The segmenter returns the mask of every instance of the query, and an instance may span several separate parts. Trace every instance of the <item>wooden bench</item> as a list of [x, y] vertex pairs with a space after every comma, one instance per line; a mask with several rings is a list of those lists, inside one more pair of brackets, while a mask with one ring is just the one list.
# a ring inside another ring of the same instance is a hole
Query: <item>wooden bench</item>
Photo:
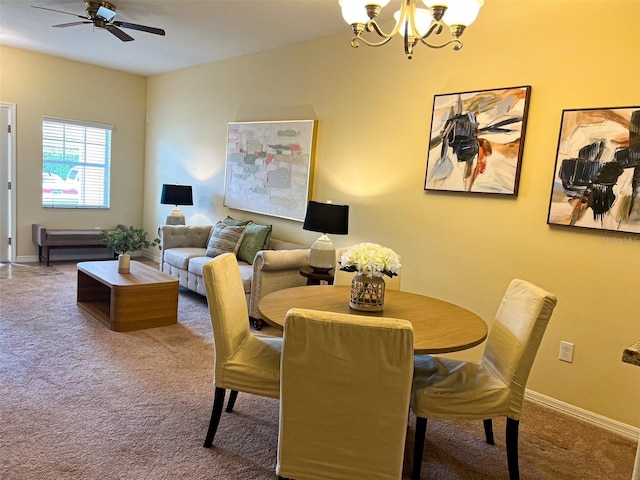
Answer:
[[38, 224], [32, 224], [32, 239], [34, 243], [38, 245], [39, 263], [46, 259], [46, 265], [50, 266], [50, 250], [57, 249], [100, 248], [108, 248], [102, 242], [105, 237], [100, 230], [68, 229], [50, 229]]

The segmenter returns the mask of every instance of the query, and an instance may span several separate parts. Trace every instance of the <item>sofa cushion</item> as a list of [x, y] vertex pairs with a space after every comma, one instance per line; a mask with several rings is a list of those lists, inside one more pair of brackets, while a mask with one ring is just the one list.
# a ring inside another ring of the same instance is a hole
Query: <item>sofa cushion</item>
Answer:
[[[203, 269], [204, 265], [212, 260], [212, 258], [207, 256], [198, 256], [190, 259], [188, 263], [188, 271], [193, 274], [202, 277], [203, 275]], [[246, 293], [249, 293], [251, 289], [251, 281], [253, 273], [253, 269], [251, 265], [245, 262], [239, 261], [238, 264], [242, 279], [244, 289]]]
[[249, 294], [251, 291], [251, 285], [253, 274], [253, 267], [251, 264], [241, 261], [238, 262], [238, 263], [241, 276], [245, 293]]
[[191, 258], [188, 263], [188, 270], [189, 272], [202, 277], [203, 275], [203, 266], [208, 262], [212, 261], [212, 257], [206, 256], [200, 256]]
[[230, 253], [237, 254], [244, 236], [245, 226], [231, 226], [227, 225], [222, 222], [218, 222], [215, 226], [207, 247], [206, 254], [209, 257], [215, 257], [223, 253]]
[[263, 225], [250, 222], [252, 223], [247, 224], [245, 230], [245, 236], [242, 241], [237, 258], [252, 265], [257, 252], [266, 248], [268, 244], [272, 229], [272, 225]]
[[[188, 247], [178, 247], [176, 248], [171, 248], [164, 251], [164, 262], [181, 269], [186, 270], [188, 269], [189, 261], [193, 258], [198, 257], [202, 257], [206, 255], [206, 248]], [[210, 257], [206, 257], [204, 258], [210, 259]]]

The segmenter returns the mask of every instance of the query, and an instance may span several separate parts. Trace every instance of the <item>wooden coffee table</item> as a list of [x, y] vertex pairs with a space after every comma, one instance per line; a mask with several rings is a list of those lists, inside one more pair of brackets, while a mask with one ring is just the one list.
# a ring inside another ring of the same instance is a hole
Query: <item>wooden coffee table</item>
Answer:
[[77, 305], [94, 316], [114, 331], [127, 331], [171, 325], [177, 323], [178, 290], [180, 284], [176, 278], [136, 261], [131, 261], [130, 274], [118, 274], [118, 261], [113, 261], [78, 262], [77, 293]]

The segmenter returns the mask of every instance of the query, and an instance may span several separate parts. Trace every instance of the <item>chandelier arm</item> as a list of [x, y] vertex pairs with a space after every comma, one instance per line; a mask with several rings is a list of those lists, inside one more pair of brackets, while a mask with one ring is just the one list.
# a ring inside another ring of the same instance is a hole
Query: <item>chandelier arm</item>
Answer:
[[431, 48], [438, 49], [446, 47], [450, 45], [454, 45], [453, 50], [457, 51], [461, 49], [463, 45], [462, 41], [458, 39], [452, 39], [442, 44], [433, 44], [427, 41], [426, 37], [422, 37], [418, 39], [425, 45]]
[[388, 40], [397, 34], [399, 30], [401, 21], [397, 23], [389, 34], [386, 34], [380, 27], [375, 20], [369, 20], [366, 25], [366, 30], [369, 32], [376, 32], [379, 36]]
[[372, 47], [376, 47], [384, 45], [390, 41], [392, 37], [390, 36], [385, 38], [379, 42], [373, 42], [359, 35], [355, 35], [352, 39], [350, 43], [352, 47], [357, 48], [359, 47], [359, 43], [360, 41], [367, 45]]
[[438, 35], [442, 32], [443, 26], [442, 28], [442, 23], [438, 21], [434, 21], [431, 25], [429, 29], [425, 34], [420, 37], [422, 39], [426, 39], [432, 35], [432, 34], [437, 35]]

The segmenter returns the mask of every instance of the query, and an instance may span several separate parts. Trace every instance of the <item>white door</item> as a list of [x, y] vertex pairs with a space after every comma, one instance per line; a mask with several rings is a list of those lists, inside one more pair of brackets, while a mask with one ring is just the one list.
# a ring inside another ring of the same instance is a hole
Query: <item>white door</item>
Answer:
[[15, 123], [16, 106], [12, 104], [0, 103], [0, 139], [0, 262], [10, 262], [15, 260], [15, 248], [12, 248], [12, 242], [15, 246], [15, 239], [12, 240], [15, 210], [15, 199], [14, 190], [9, 187], [15, 187], [15, 180], [14, 176], [15, 168], [15, 140], [16, 136], [15, 127]]

